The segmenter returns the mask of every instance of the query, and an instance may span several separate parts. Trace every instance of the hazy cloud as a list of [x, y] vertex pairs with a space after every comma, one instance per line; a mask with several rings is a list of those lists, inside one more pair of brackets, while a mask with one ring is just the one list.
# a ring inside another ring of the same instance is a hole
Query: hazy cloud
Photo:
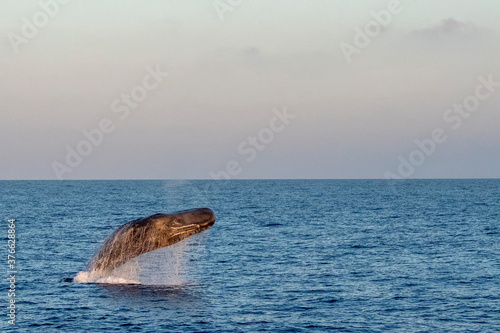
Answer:
[[415, 33], [422, 36], [429, 38], [448, 38], [454, 36], [472, 36], [487, 32], [486, 29], [477, 27], [476, 25], [470, 22], [461, 21], [454, 18], [449, 18], [444, 20], [443, 20], [438, 24], [427, 28], [421, 29], [416, 30]]

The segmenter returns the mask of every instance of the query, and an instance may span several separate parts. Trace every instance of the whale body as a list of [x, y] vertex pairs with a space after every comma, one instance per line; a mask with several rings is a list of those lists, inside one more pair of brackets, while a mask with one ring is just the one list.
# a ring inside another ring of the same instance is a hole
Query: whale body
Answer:
[[87, 267], [87, 271], [95, 275], [103, 276], [135, 257], [147, 252], [153, 251], [160, 248], [172, 245], [184, 239], [208, 229], [215, 223], [215, 214], [211, 209], [205, 208], [187, 210], [169, 214], [156, 214], [145, 218], [133, 220], [122, 225], [115, 230], [105, 241], [99, 250], [89, 263]]

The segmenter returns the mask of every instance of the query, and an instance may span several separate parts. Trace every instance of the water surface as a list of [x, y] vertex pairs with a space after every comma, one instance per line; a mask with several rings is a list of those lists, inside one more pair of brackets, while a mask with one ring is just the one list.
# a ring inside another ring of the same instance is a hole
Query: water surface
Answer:
[[[0, 205], [6, 236], [8, 218], [16, 218], [17, 244], [17, 330], [28, 332], [116, 330], [146, 332], [196, 332], [203, 331], [254, 332], [259, 331], [307, 332], [311, 331], [368, 332], [406, 331], [415, 332], [494, 332], [500, 330], [500, 199], [500, 180], [412, 180], [389, 183], [382, 180], [232, 180], [225, 181], [0, 181]], [[140, 217], [198, 207], [209, 207], [215, 211], [218, 219], [212, 228], [183, 242], [175, 249], [154, 254], [141, 262], [154, 277], [147, 282], [155, 285], [112, 285], [71, 283], [71, 278], [84, 269], [88, 261], [103, 240], [119, 225]], [[3, 278], [4, 304], [7, 300], [7, 284]], [[9, 327], [5, 310], [1, 328]], [[171, 285], [157, 285], [168, 281]]]

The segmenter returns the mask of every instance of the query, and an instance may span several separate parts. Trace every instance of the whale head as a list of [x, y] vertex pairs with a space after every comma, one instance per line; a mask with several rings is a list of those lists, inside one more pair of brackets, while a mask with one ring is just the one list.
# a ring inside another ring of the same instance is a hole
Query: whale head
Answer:
[[170, 214], [156, 214], [142, 220], [138, 220], [137, 224], [143, 225], [147, 228], [152, 228], [156, 234], [156, 236], [160, 242], [171, 243], [165, 246], [171, 245], [179, 241], [208, 229], [215, 223], [215, 214], [211, 209], [205, 208], [201, 208], [182, 211]]

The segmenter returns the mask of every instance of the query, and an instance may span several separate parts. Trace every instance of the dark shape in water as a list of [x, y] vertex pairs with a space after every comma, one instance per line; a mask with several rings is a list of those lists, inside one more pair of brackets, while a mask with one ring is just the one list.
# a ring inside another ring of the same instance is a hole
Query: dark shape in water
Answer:
[[156, 214], [146, 218], [134, 220], [126, 223], [114, 231], [106, 240], [101, 247], [99, 251], [92, 259], [87, 267], [87, 271], [100, 275], [104, 275], [125, 263], [131, 259], [145, 253], [164, 247], [172, 245], [184, 239], [201, 232], [211, 227], [215, 221], [215, 215], [213, 211], [207, 208], [201, 208], [182, 211], [170, 214]]

